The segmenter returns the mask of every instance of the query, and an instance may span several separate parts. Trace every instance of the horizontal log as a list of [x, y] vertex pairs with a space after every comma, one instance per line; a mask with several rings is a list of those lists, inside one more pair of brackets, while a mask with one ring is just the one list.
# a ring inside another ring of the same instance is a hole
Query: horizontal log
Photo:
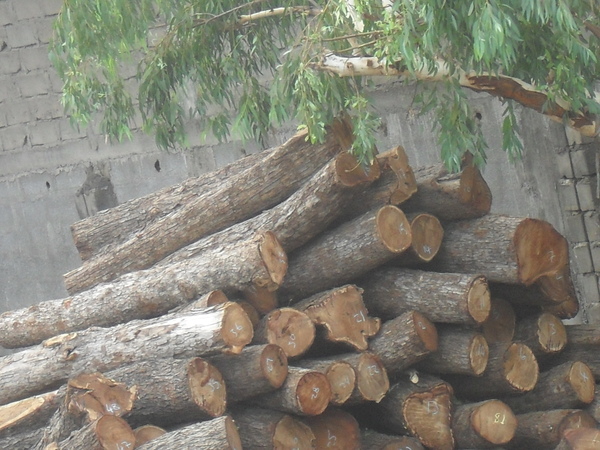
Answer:
[[315, 448], [329, 448], [349, 450], [360, 450], [360, 430], [359, 425], [355, 418], [349, 413], [339, 408], [331, 407], [317, 417], [308, 417], [305, 420], [315, 435]]
[[166, 430], [154, 425], [144, 425], [134, 429], [135, 440], [135, 444], [134, 448], [137, 448], [148, 442], [161, 436], [166, 434]]
[[554, 450], [592, 450], [597, 448], [600, 442], [600, 430], [593, 428], [574, 428], [572, 429], [568, 429], [563, 432], [563, 436], [561, 440]]
[[362, 448], [366, 449], [381, 450], [395, 450], [399, 449], [404, 450], [425, 450], [419, 440], [410, 436], [401, 436], [381, 433], [371, 429], [361, 429], [361, 440]]
[[254, 331], [254, 335], [253, 344], [274, 344], [282, 348], [288, 358], [298, 357], [308, 351], [314, 341], [316, 332], [314, 323], [306, 313], [297, 310], [293, 308], [278, 308], [263, 316], [259, 323]]
[[506, 444], [512, 440], [515, 434], [517, 426], [517, 420], [512, 410], [503, 401], [495, 400], [486, 400], [476, 403], [463, 404], [456, 407], [452, 416], [452, 429], [456, 442], [457, 448], [476, 448], [480, 449], [491, 448]]
[[556, 316], [547, 312], [542, 312], [517, 320], [514, 336], [514, 340], [522, 342], [532, 350], [535, 356], [539, 358], [559, 352], [563, 350], [567, 343], [567, 334], [564, 323]]
[[488, 344], [500, 342], [509, 342], [513, 340], [515, 334], [516, 324], [516, 315], [513, 307], [511, 303], [499, 297], [492, 297], [489, 317], [482, 325], [481, 330]]
[[302, 359], [295, 362], [296, 366], [313, 370], [324, 374], [328, 379], [330, 386], [332, 395], [330, 403], [337, 406], [344, 404], [352, 395], [356, 387], [357, 375], [352, 365], [345, 361], [337, 358], [327, 359]]

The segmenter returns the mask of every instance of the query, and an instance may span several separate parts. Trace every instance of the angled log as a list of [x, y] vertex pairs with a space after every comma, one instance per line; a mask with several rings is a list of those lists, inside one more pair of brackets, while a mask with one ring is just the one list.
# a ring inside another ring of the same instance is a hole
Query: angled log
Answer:
[[188, 202], [166, 215], [145, 226], [142, 232], [133, 234], [127, 240], [105, 252], [101, 251], [92, 259], [86, 260], [82, 266], [66, 274], [64, 278], [67, 291], [71, 294], [82, 291], [102, 282], [110, 281], [125, 273], [148, 268], [175, 251], [203, 237], [254, 215], [281, 202], [299, 188], [303, 182], [323, 166], [341, 148], [333, 132], [329, 133], [323, 144], [313, 145], [301, 134], [294, 137], [251, 168], [214, 185], [215, 189], [204, 189]]
[[324, 340], [330, 343], [340, 344], [358, 351], [365, 351], [368, 347], [368, 339], [375, 335], [379, 330], [381, 325], [381, 319], [370, 317], [362, 299], [363, 290], [354, 285], [347, 285], [315, 294], [295, 304], [294, 307], [308, 315], [318, 329], [324, 329]]
[[79, 450], [83, 449], [96, 450], [103, 450], [109, 448], [133, 448], [135, 441], [135, 436], [132, 429], [125, 420], [117, 416], [109, 415], [103, 415], [93, 422], [74, 432], [64, 440], [58, 443], [59, 450]]
[[264, 285], [279, 284], [286, 272], [286, 257], [275, 236], [270, 231], [255, 236], [233, 248], [223, 249], [205, 257], [187, 260], [168, 267], [155, 268], [126, 275], [113, 283], [102, 284], [90, 290], [65, 299], [45, 301], [31, 307], [0, 314], [0, 345], [9, 348], [21, 347], [33, 345], [58, 334], [82, 330], [94, 326], [110, 326], [136, 319], [156, 317], [178, 306], [186, 304], [207, 292], [236, 285], [241, 288], [251, 283]]
[[262, 345], [254, 345], [245, 347], [240, 354], [236, 355], [225, 354], [208, 357], [208, 361], [219, 370], [222, 375], [226, 389], [228, 402], [231, 404], [278, 389], [284, 382], [288, 374], [288, 362], [286, 354], [281, 347], [273, 344], [266, 344]]
[[513, 340], [516, 327], [516, 317], [514, 309], [511, 303], [499, 297], [492, 297], [489, 317], [482, 325], [481, 330], [488, 344], [500, 342], [509, 342]]
[[464, 404], [456, 407], [453, 412], [452, 421], [452, 429], [456, 442], [457, 448], [475, 448], [479, 449], [492, 448], [506, 444], [512, 440], [515, 434], [517, 426], [517, 420], [513, 412], [506, 404], [501, 401], [493, 399], [475, 403]]
[[180, 315], [168, 315], [154, 319], [135, 321], [109, 328], [92, 328], [81, 332], [59, 335], [43, 343], [0, 358], [0, 405], [36, 394], [53, 387], [80, 373], [94, 371], [105, 372], [116, 368], [126, 362], [172, 357], [185, 358], [199, 355], [206, 356], [224, 351], [239, 353], [252, 339], [252, 326], [243, 309], [233, 302]]
[[437, 350], [438, 346], [438, 335], [435, 325], [419, 312], [415, 311], [408, 311], [394, 319], [384, 323], [379, 332], [369, 343], [369, 349], [378, 356], [389, 374], [394, 375], [425, 358], [429, 354]]
[[514, 340], [519, 341], [527, 345], [533, 352], [535, 356], [539, 358], [559, 352], [563, 350], [567, 343], [567, 334], [564, 324], [556, 315], [546, 312], [542, 312], [517, 320], [514, 336]]
[[393, 260], [394, 264], [405, 267], [419, 266], [429, 262], [437, 255], [443, 239], [444, 231], [441, 223], [438, 218], [429, 213], [417, 212], [405, 214], [411, 226], [412, 241], [409, 248], [403, 253]]
[[595, 382], [591, 371], [587, 365], [579, 361], [574, 361], [561, 364], [541, 373], [535, 387], [530, 391], [522, 395], [503, 398], [504, 402], [508, 404], [515, 413], [520, 414], [535, 411], [572, 408], [582, 408], [594, 401]]
[[137, 448], [150, 441], [163, 435], [168, 432], [160, 427], [153, 425], [145, 425], [138, 427], [133, 430], [135, 438], [135, 444], [134, 448]]
[[263, 316], [259, 323], [254, 331], [254, 335], [253, 344], [275, 344], [282, 348], [288, 358], [298, 357], [303, 354], [310, 348], [314, 341], [316, 332], [314, 323], [307, 314], [296, 309], [292, 308], [278, 308]]
[[491, 191], [478, 169], [472, 166], [465, 167], [460, 173], [449, 174], [442, 164], [438, 166], [424, 167], [414, 171], [418, 190], [404, 203], [403, 208], [407, 211], [424, 211], [429, 212], [443, 221], [451, 221], [481, 217], [490, 211], [492, 199]]
[[360, 430], [359, 425], [355, 418], [349, 413], [341, 409], [334, 407], [330, 407], [323, 413], [317, 417], [309, 417], [305, 419], [315, 436], [316, 449], [329, 448], [343, 450], [357, 450], [361, 449], [360, 442]]
[[597, 382], [600, 381], [600, 354], [596, 346], [576, 345], [572, 345], [568, 342], [563, 351], [560, 352], [554, 355], [545, 362], [547, 364], [558, 365], [571, 362], [579, 361], [585, 364], [591, 370], [593, 377]]
[[372, 429], [361, 429], [361, 444], [363, 449], [384, 450], [396, 450], [400, 449], [405, 450], [425, 450], [419, 440], [413, 437], [407, 436], [402, 436], [386, 434], [378, 432]]
[[230, 300], [224, 292], [220, 290], [213, 290], [202, 295], [197, 299], [193, 300], [188, 303], [180, 305], [170, 310], [169, 309], [169, 313], [178, 313], [190, 311], [196, 309], [210, 307], [228, 302]]
[[563, 436], [561, 440], [554, 450], [596, 450], [600, 444], [600, 430], [593, 428], [571, 428], [573, 429], [568, 429], [563, 432]]
[[291, 257], [286, 277], [278, 293], [280, 301], [298, 301], [318, 292], [324, 291], [351, 281], [380, 265], [390, 260], [407, 249], [411, 242], [410, 226], [403, 212], [395, 206], [387, 205], [376, 211], [370, 211], [329, 231], [323, 233], [301, 248], [295, 251]]
[[331, 398], [331, 389], [326, 376], [319, 372], [308, 369], [304, 369], [290, 366], [288, 375], [281, 388], [272, 392], [261, 395], [252, 399], [252, 403], [261, 407], [298, 415], [303, 416], [311, 416], [321, 414], [327, 407]]
[[438, 338], [438, 350], [426, 356], [422, 361], [418, 363], [418, 368], [428, 373], [447, 374], [447, 373], [477, 376], [481, 375], [486, 369], [489, 355], [489, 348], [487, 342], [482, 334], [472, 329], [461, 328], [454, 326], [441, 326], [437, 324]]
[[565, 238], [547, 222], [537, 219], [512, 217], [493, 214], [489, 214], [480, 218], [449, 223], [445, 225], [445, 238], [433, 263], [436, 270], [447, 272], [470, 273], [481, 273], [489, 280], [494, 282], [530, 285], [542, 277], [559, 274], [568, 264], [568, 244]]
[[470, 275], [432, 272], [394, 267], [383, 267], [374, 270], [359, 280], [358, 284], [364, 289], [363, 300], [367, 308], [372, 314], [385, 320], [392, 319], [410, 310], [416, 310], [420, 312], [433, 322], [472, 325], [479, 325], [487, 319], [490, 311], [490, 296], [486, 279], [480, 275]]
[[138, 447], [141, 450], [185, 449], [186, 448], [200, 450], [231, 449], [242, 449], [242, 444], [238, 430], [231, 416], [227, 415], [206, 421], [194, 423], [164, 434]]
[[334, 359], [302, 359], [295, 362], [296, 366], [320, 372], [326, 376], [329, 382], [331, 390], [331, 397], [330, 404], [338, 406], [344, 404], [350, 397], [356, 388], [357, 375], [351, 364], [343, 360]]

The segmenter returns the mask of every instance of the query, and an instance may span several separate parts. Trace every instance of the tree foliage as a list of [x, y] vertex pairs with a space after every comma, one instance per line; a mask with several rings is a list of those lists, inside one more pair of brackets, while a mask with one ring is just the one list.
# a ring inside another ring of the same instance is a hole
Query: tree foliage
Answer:
[[600, 111], [600, 99], [594, 96], [594, 82], [600, 73], [600, 27], [597, 0], [468, 0], [456, 2], [442, 0], [98, 0], [66, 0], [56, 21], [50, 56], [64, 82], [63, 103], [74, 122], [86, 124], [98, 113], [102, 132], [118, 139], [129, 136], [136, 120], [141, 120], [145, 130], [154, 134], [161, 148], [185, 144], [190, 120], [198, 122], [201, 129], [224, 140], [233, 130], [246, 138], [262, 139], [271, 128], [291, 119], [308, 128], [311, 140], [321, 140], [326, 126], [337, 114], [348, 113], [353, 120], [355, 135], [354, 151], [364, 162], [373, 157], [374, 135], [380, 121], [368, 97], [370, 74], [384, 74], [422, 85], [412, 107], [433, 114], [443, 159], [450, 169], [458, 169], [464, 151], [473, 152], [476, 162], [484, 163], [486, 144], [465, 94], [465, 87], [495, 94], [507, 103], [502, 127], [504, 147], [512, 158], [521, 153], [513, 104], [514, 100], [595, 136], [597, 130], [595, 117]]

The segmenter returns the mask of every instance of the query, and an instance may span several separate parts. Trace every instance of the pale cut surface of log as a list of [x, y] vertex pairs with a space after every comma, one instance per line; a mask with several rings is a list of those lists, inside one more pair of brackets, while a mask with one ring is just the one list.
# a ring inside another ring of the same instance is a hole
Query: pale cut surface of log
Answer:
[[65, 299], [46, 301], [21, 310], [5, 312], [0, 317], [0, 345], [8, 348], [23, 347], [33, 345], [58, 334], [82, 330], [94, 326], [110, 326], [136, 319], [144, 319], [158, 316], [178, 306], [185, 304], [203, 294], [227, 286], [232, 287], [235, 283], [240, 288], [250, 283], [265, 285], [281, 283], [287, 268], [286, 257], [275, 236], [269, 232], [265, 232], [228, 251], [222, 250], [204, 259], [190, 259], [168, 267], [157, 268], [126, 275], [115, 282], [100, 285], [90, 290]]
[[376, 269], [365, 276], [357, 283], [364, 289], [363, 300], [370, 313], [385, 320], [392, 319], [410, 310], [417, 310], [433, 322], [462, 324], [469, 325], [479, 325], [488, 318], [490, 309], [490, 296], [486, 278], [480, 275], [472, 275], [445, 273], [439, 273], [395, 267], [382, 267]]
[[600, 444], [600, 430], [592, 428], [572, 428], [565, 431], [561, 440], [554, 450], [595, 450], [599, 448]]
[[355, 390], [357, 375], [352, 365], [345, 361], [336, 359], [302, 359], [294, 363], [299, 367], [310, 369], [323, 373], [327, 378], [329, 382], [332, 394], [330, 404], [338, 406], [344, 404], [350, 397]]
[[169, 315], [154, 319], [135, 321], [109, 328], [93, 328], [80, 332], [60, 335], [17, 353], [0, 358], [0, 405], [39, 393], [83, 372], [98, 371], [103, 372], [114, 369], [127, 362], [170, 357], [186, 358], [199, 355], [206, 356], [224, 351], [239, 352], [251, 341], [253, 332], [251, 324], [242, 308], [233, 302], [180, 315]]
[[135, 436], [133, 431], [126, 421], [119, 417], [111, 415], [104, 415], [93, 422], [74, 432], [67, 438], [58, 444], [59, 450], [79, 450], [83, 449], [92, 450], [102, 450], [110, 448], [116, 449], [121, 448], [133, 448], [135, 441]]
[[66, 290], [71, 294], [82, 291], [102, 282], [110, 281], [125, 273], [146, 269], [175, 251], [203, 237], [247, 218], [282, 201], [298, 189], [304, 181], [325, 164], [341, 148], [333, 132], [329, 133], [324, 144], [313, 145], [298, 135], [275, 151], [269, 154], [258, 164], [247, 170], [214, 185], [215, 189], [204, 190], [189, 202], [146, 226], [141, 233], [136, 233], [105, 253], [101, 251], [92, 259], [88, 259], [81, 267], [64, 275]]
[[253, 344], [263, 344], [268, 343], [277, 345], [282, 348], [288, 358], [298, 357], [303, 354], [310, 348], [314, 341], [316, 332], [314, 323], [306, 314], [293, 308], [284, 308], [276, 309], [265, 315], [259, 323], [254, 332]]
[[359, 425], [353, 415], [339, 408], [331, 407], [317, 417], [309, 417], [305, 419], [315, 436], [316, 449], [322, 449], [329, 448], [343, 450], [360, 450], [360, 430]]
[[410, 436], [401, 436], [384, 434], [371, 429], [361, 429], [361, 443], [363, 449], [382, 450], [425, 450], [419, 440]]
[[256, 309], [252, 304], [247, 301], [243, 300], [235, 300], [243, 309], [246, 313], [253, 327], [256, 327], [260, 321], [261, 317], [260, 313]]
[[508, 443], [513, 439], [517, 426], [517, 420], [511, 409], [503, 402], [495, 399], [469, 404], [465, 404], [455, 407], [452, 418], [452, 429], [456, 442], [457, 448], [476, 448], [480, 449], [491, 448]]
[[323, 233], [290, 255], [288, 271], [279, 292], [280, 301], [301, 300], [313, 294], [347, 283], [395, 257], [407, 249], [411, 242], [410, 224], [401, 210], [389, 204], [376, 211], [370, 211], [329, 231]]
[[277, 449], [310, 449], [315, 448], [315, 435], [308, 425], [288, 414], [282, 412], [256, 407], [235, 408], [232, 414], [238, 428], [243, 448], [252, 449], [268, 448]]
[[295, 304], [294, 307], [308, 315], [315, 325], [325, 329], [325, 338], [328, 342], [341, 343], [357, 351], [365, 351], [368, 347], [368, 339], [375, 335], [379, 330], [381, 325], [381, 319], [370, 317], [362, 299], [363, 290], [354, 285], [347, 285], [316, 294]]
[[516, 315], [513, 307], [510, 302], [498, 297], [492, 297], [489, 317], [482, 325], [481, 330], [488, 344], [500, 342], [509, 342], [513, 340], [516, 327]]
[[262, 345], [254, 345], [245, 347], [239, 355], [231, 355], [225, 354], [208, 357], [208, 361], [218, 369], [222, 375], [226, 388], [229, 405], [279, 388], [284, 382], [288, 374], [288, 359], [282, 348], [274, 344], [264, 344]]
[[146, 443], [165, 434], [167, 431], [160, 427], [153, 425], [144, 425], [134, 429], [135, 440], [135, 444], [134, 448], [137, 448]]
[[195, 423], [169, 432], [150, 441], [139, 447], [140, 450], [190, 449], [205, 450], [242, 450], [242, 445], [238, 430], [231, 416], [223, 416], [207, 421]]
[[567, 343], [567, 334], [564, 323], [556, 315], [546, 312], [543, 312], [517, 320], [515, 329], [514, 340], [519, 341], [527, 345], [538, 358], [557, 353], [563, 350]]
[[568, 264], [568, 242], [549, 223], [538, 219], [512, 217], [494, 214], [489, 214], [480, 218], [449, 223], [445, 224], [445, 238], [435, 259], [435, 269], [446, 272], [473, 273], [483, 274], [488, 280], [496, 282], [530, 285], [543, 276], [550, 276], [560, 273]]
[[431, 214], [427, 213], [407, 213], [406, 215], [411, 227], [412, 240], [409, 249], [393, 260], [396, 265], [408, 267], [417, 266], [430, 262], [437, 255], [443, 239], [444, 233], [443, 227], [438, 218]]

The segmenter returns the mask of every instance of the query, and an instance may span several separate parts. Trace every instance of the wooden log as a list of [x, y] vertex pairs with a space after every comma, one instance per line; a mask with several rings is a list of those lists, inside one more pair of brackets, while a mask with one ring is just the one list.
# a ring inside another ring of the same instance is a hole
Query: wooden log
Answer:
[[272, 392], [253, 398], [252, 402], [257, 405], [266, 408], [303, 416], [320, 415], [327, 407], [331, 398], [331, 389], [326, 376], [319, 372], [308, 369], [298, 368], [290, 366], [288, 375], [281, 388]]
[[341, 409], [330, 406], [327, 410], [317, 417], [309, 417], [305, 419], [315, 436], [316, 449], [322, 449], [327, 448], [343, 450], [357, 450], [361, 449], [360, 442], [360, 428], [358, 423], [354, 417], [349, 413]]
[[295, 252], [291, 257], [286, 277], [279, 291], [279, 301], [298, 301], [311, 295], [349, 282], [391, 259], [408, 248], [411, 242], [410, 226], [403, 212], [395, 206], [388, 205], [376, 211], [371, 211], [322, 234]]
[[564, 327], [567, 335], [567, 342], [570, 347], [593, 347], [600, 348], [600, 327], [596, 324], [572, 324]]
[[490, 213], [492, 197], [491, 191], [478, 169], [472, 166], [465, 167], [460, 173], [449, 174], [442, 164], [437, 166], [424, 167], [414, 171], [418, 190], [404, 203], [403, 208], [407, 211], [425, 211], [434, 215], [443, 221], [452, 221], [480, 217]]
[[493, 399], [480, 402], [460, 405], [454, 409], [452, 417], [452, 429], [456, 442], [457, 448], [475, 448], [479, 449], [490, 448], [506, 444], [512, 440], [515, 434], [517, 426], [517, 420], [513, 412], [506, 404], [501, 401]]
[[246, 301], [242, 300], [238, 300], [237, 302], [242, 308], [246, 313], [251, 323], [254, 328], [259, 324], [261, 317], [260, 313], [256, 309], [252, 304]]
[[208, 361], [218, 369], [222, 375], [226, 389], [228, 402], [231, 404], [245, 400], [251, 397], [263, 394], [279, 388], [284, 382], [288, 374], [288, 362], [286, 354], [281, 347], [273, 344], [265, 344], [245, 347], [239, 355], [229, 355], [225, 354], [208, 357]]
[[103, 415], [93, 422], [74, 432], [64, 440], [57, 444], [60, 450], [79, 450], [83, 449], [92, 450], [102, 450], [110, 448], [116, 449], [121, 448], [133, 448], [135, 441], [135, 436], [131, 428], [124, 419], [117, 416], [109, 415]]
[[438, 218], [428, 213], [416, 212], [414, 213], [407, 213], [406, 215], [411, 227], [412, 240], [409, 249], [393, 260], [394, 264], [405, 267], [419, 266], [429, 262], [437, 255], [443, 239], [444, 233], [443, 227]]
[[263, 315], [268, 313], [275, 309], [279, 306], [276, 291], [267, 287], [261, 287], [251, 284], [245, 289], [244, 289], [242, 294], [244, 299], [256, 309], [256, 311]]
[[442, 326], [436, 325], [438, 333], [438, 350], [426, 356], [423, 360], [418, 363], [418, 368], [430, 373], [445, 374], [449, 373], [476, 376], [480, 375], [486, 370], [489, 354], [489, 349], [488, 344], [483, 335], [475, 330], [456, 327], [457, 326]]
[[251, 283], [262, 285], [280, 284], [286, 271], [285, 254], [274, 235], [268, 231], [230, 249], [223, 249], [206, 258], [192, 259], [167, 267], [150, 269], [124, 276], [114, 283], [103, 284], [83, 293], [65, 299], [45, 301], [27, 308], [3, 313], [0, 317], [0, 345], [9, 348], [21, 347], [33, 345], [58, 334], [81, 330], [94, 326], [110, 326], [136, 319], [156, 317], [180, 305], [186, 304], [204, 293], [236, 284], [241, 288]]
[[568, 429], [563, 432], [563, 437], [559, 443], [555, 448], [555, 450], [596, 450], [600, 445], [600, 430], [592, 428], [574, 428], [572, 429]]
[[490, 311], [490, 295], [485, 277], [478, 275], [473, 275], [438, 273], [394, 267], [383, 267], [370, 272], [357, 283], [364, 289], [363, 300], [370, 313], [385, 320], [392, 319], [410, 310], [417, 310], [434, 322], [463, 324], [468, 325], [479, 325], [487, 319]]
[[588, 405], [582, 408], [591, 415], [596, 421], [600, 423], [600, 388], [597, 383], [594, 390], [594, 398], [592, 402]]
[[556, 316], [547, 312], [542, 312], [521, 319], [517, 321], [514, 335], [514, 340], [522, 342], [528, 346], [538, 358], [557, 353], [563, 350], [567, 343], [567, 334], [563, 322]]
[[198, 450], [238, 450], [242, 449], [242, 445], [238, 430], [231, 416], [227, 415], [207, 421], [195, 423], [169, 432], [146, 443], [139, 447], [140, 450], [155, 450], [192, 448]]
[[315, 337], [315, 326], [313, 322], [307, 314], [292, 308], [278, 308], [265, 315], [261, 320], [255, 330], [253, 344], [264, 344], [268, 343], [277, 345], [282, 348], [288, 358], [298, 357], [303, 354], [310, 348], [314, 341]]
[[516, 327], [516, 317], [514, 309], [510, 302], [498, 297], [492, 297], [490, 313], [488, 318], [482, 325], [481, 330], [488, 344], [500, 342], [509, 342], [513, 340]]
[[232, 414], [238, 428], [243, 448], [252, 449], [266, 448], [275, 449], [291, 448], [306, 449], [315, 448], [315, 435], [308, 425], [288, 414], [272, 410], [254, 407], [237, 407]]
[[371, 429], [361, 429], [361, 444], [363, 449], [382, 450], [425, 450], [419, 440], [413, 437], [393, 435], [381, 433]]
[[344, 404], [352, 395], [356, 387], [357, 375], [351, 364], [345, 361], [335, 358], [325, 359], [302, 359], [295, 362], [296, 366], [317, 371], [324, 374], [327, 378], [329, 382], [332, 394], [330, 404], [338, 406]]
[[508, 404], [515, 413], [520, 414], [535, 411], [572, 408], [583, 408], [594, 400], [595, 383], [592, 372], [587, 365], [579, 361], [574, 361], [561, 364], [541, 373], [535, 387], [530, 391], [522, 395], [503, 398], [504, 402]]
[[164, 435], [167, 431], [164, 429], [154, 425], [145, 425], [138, 427], [133, 430], [135, 438], [135, 443], [134, 448], [137, 448], [150, 441]]
[[437, 350], [438, 346], [438, 337], [435, 325], [419, 312], [415, 311], [408, 311], [394, 319], [384, 323], [379, 332], [369, 343], [369, 349], [380, 357], [389, 375], [394, 375], [425, 358], [429, 354]]
[[368, 347], [368, 339], [375, 335], [379, 330], [381, 325], [381, 319], [370, 317], [362, 299], [363, 290], [354, 285], [347, 285], [318, 293], [295, 304], [294, 307], [308, 315], [317, 328], [325, 329], [325, 340], [332, 343], [341, 344], [358, 351], [365, 351]]
[[556, 354], [544, 362], [547, 364], [558, 365], [569, 362], [580, 361], [588, 366], [591, 371], [594, 378], [598, 383], [600, 380], [600, 352], [598, 352], [598, 348], [594, 346], [578, 345], [572, 345], [568, 342], [563, 351]]
[[201, 355], [206, 356], [224, 351], [239, 352], [251, 341], [253, 331], [250, 322], [242, 308], [234, 302], [179, 315], [168, 315], [155, 319], [135, 321], [109, 328], [93, 328], [80, 332], [60, 335], [43, 343], [0, 358], [0, 405], [33, 395], [57, 385], [82, 372], [98, 371], [103, 372], [114, 369], [126, 362], [173, 357], [183, 358]]
[[530, 285], [543, 276], [551, 276], [560, 273], [568, 264], [568, 244], [565, 238], [560, 234], [547, 222], [538, 219], [510, 217], [501, 215], [489, 214], [480, 218], [449, 223], [445, 225], [445, 238], [435, 259], [435, 269], [446, 272], [471, 273], [481, 273], [489, 280], [494, 282]]

